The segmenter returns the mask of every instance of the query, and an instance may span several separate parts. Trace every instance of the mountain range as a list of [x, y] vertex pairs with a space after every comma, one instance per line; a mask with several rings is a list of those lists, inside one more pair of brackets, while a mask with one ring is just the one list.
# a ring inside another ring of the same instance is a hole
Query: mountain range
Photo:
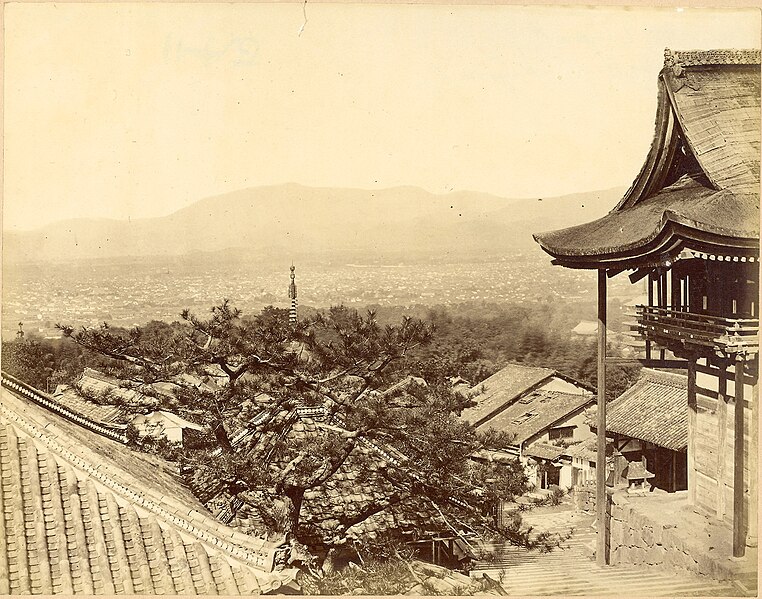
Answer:
[[288, 256], [339, 256], [343, 259], [386, 260], [435, 258], [454, 259], [487, 253], [494, 255], [536, 248], [530, 233], [579, 224], [603, 216], [617, 203], [626, 189], [622, 187], [550, 198], [510, 199], [482, 193], [462, 191], [437, 196], [417, 187], [399, 187], [376, 190], [307, 187], [295, 184], [251, 188], [203, 199], [167, 216], [139, 220], [73, 219], [54, 223], [33, 231], [3, 233], [5, 263], [74, 261], [131, 257], [172, 257], [189, 256], [257, 258], [288, 252]]

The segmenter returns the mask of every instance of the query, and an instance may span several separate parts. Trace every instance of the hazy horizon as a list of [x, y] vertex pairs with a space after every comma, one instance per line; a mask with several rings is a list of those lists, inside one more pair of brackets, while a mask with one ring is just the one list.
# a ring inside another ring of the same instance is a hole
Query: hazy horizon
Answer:
[[[247, 190], [266, 189], [282, 189], [290, 186], [308, 189], [318, 189], [365, 192], [386, 191], [397, 189], [414, 189], [421, 190], [436, 197], [445, 198], [449, 196], [461, 194], [469, 194], [491, 196], [497, 199], [509, 202], [522, 202], [536, 199], [540, 196], [526, 197], [510, 197], [500, 196], [486, 192], [463, 189], [458, 189], [440, 193], [432, 192], [416, 185], [398, 185], [391, 187], [346, 188], [342, 187], [316, 186], [311, 186], [291, 181], [278, 184], [254, 186], [199, 198], [168, 212], [139, 218], [121, 217], [99, 217], [89, 216], [69, 217], [59, 220], [50, 221], [45, 224], [29, 229], [8, 229], [3, 222], [3, 231], [10, 233], [31, 233], [55, 224], [73, 221], [103, 221], [121, 223], [159, 219], [171, 216], [203, 201], [236, 194]], [[573, 190], [558, 196], [547, 196], [543, 199], [549, 200], [583, 194], [591, 194], [620, 189], [624, 191], [628, 188], [629, 183], [602, 189], [580, 190]]]
[[760, 15], [756, 9], [727, 9], [457, 5], [260, 4], [102, 3], [14, 3], [5, 5], [5, 49], [4, 230], [33, 230], [55, 221], [77, 218], [140, 219], [168, 215], [201, 199], [243, 189], [295, 181], [310, 187], [385, 189], [408, 184], [438, 195], [460, 189], [514, 199], [557, 196], [630, 184], [640, 170], [653, 137], [657, 79], [665, 49], [759, 47]]

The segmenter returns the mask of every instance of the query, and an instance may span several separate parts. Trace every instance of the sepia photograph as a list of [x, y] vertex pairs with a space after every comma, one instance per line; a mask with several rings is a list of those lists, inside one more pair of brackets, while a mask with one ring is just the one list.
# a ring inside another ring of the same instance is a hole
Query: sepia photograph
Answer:
[[0, 595], [210, 595], [755, 597], [758, 593], [758, 438], [760, 198], [760, 9], [748, 8], [329, 2], [8, 2], [3, 4], [2, 319], [0, 430]]

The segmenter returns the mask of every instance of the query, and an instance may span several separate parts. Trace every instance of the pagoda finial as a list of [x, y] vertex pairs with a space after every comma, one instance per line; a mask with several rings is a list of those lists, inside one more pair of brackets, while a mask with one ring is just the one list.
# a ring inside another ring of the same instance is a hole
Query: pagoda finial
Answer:
[[290, 269], [290, 277], [291, 281], [289, 287], [289, 297], [291, 301], [291, 305], [289, 313], [289, 322], [292, 326], [296, 325], [297, 319], [297, 288], [295, 282], [295, 267], [292, 262]]

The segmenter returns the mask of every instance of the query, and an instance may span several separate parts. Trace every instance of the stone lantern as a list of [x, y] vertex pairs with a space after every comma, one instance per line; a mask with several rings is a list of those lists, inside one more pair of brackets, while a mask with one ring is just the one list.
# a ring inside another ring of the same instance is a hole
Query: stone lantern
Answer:
[[624, 474], [628, 482], [627, 494], [632, 494], [645, 495], [650, 489], [650, 485], [647, 481], [656, 475], [647, 470], [645, 456], [643, 456], [640, 462], [631, 462], [627, 467]]

